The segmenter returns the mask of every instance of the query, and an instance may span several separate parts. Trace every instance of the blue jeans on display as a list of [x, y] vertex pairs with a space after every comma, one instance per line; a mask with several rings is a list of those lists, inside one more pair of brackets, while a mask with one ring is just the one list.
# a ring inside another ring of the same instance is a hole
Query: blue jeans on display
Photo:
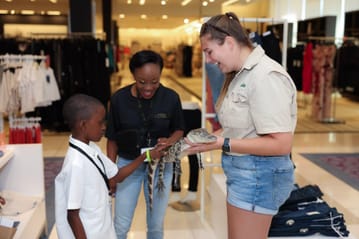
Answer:
[[[130, 230], [131, 225], [141, 189], [143, 184], [144, 190], [144, 195], [146, 203], [147, 234], [147, 239], [163, 239], [163, 227], [165, 214], [168, 204], [169, 195], [171, 190], [171, 186], [173, 169], [173, 163], [166, 163], [164, 171], [164, 182], [165, 188], [163, 191], [159, 191], [156, 187], [158, 180], [158, 166], [156, 170], [154, 182], [153, 203], [152, 212], [149, 207], [148, 190], [147, 164], [144, 163], [140, 166], [122, 182], [117, 184], [117, 187], [115, 197], [115, 210], [114, 223], [116, 234], [118, 239], [126, 239], [128, 231]], [[132, 160], [128, 160], [123, 158], [119, 158], [117, 164], [119, 168], [120, 168], [132, 162]]]
[[343, 214], [339, 213], [336, 208], [332, 208], [325, 202], [313, 202], [306, 204], [300, 204], [296, 211], [287, 210], [281, 211], [273, 217], [271, 227], [269, 232], [269, 236], [277, 237], [286, 236], [307, 236], [315, 234], [320, 234], [333, 237], [343, 236], [348, 236], [349, 232], [347, 230]]
[[297, 210], [298, 204], [308, 202], [315, 201], [319, 198], [320, 199], [322, 198], [323, 194], [320, 189], [317, 185], [307, 185], [301, 188], [298, 188], [292, 191], [289, 198], [286, 201], [280, 208], [280, 211], [285, 210]]

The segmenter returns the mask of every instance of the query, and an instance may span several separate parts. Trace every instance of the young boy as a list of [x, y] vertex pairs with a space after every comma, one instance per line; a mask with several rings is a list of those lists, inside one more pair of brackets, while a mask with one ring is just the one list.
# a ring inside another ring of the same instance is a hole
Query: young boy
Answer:
[[161, 147], [156, 147], [147, 153], [142, 154], [138, 157], [129, 165], [119, 170], [115, 164], [101, 152], [101, 150], [94, 142], [99, 142], [105, 131], [105, 116], [106, 112], [104, 107], [100, 101], [93, 97], [82, 94], [78, 94], [69, 98], [65, 103], [63, 109], [64, 118], [72, 132], [69, 141], [69, 148], [65, 157], [62, 168], [55, 180], [55, 213], [58, 239], [84, 238], [101, 238], [116, 239], [111, 214], [111, 206], [109, 194], [113, 193], [117, 182], [121, 182], [139, 166], [141, 165], [146, 158], [149, 160], [161, 157], [163, 153]]

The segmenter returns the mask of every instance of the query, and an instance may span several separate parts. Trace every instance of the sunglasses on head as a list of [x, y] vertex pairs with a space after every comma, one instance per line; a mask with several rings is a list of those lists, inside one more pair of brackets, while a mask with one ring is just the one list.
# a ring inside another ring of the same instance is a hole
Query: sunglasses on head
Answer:
[[226, 31], [212, 24], [208, 23], [203, 23], [206, 24], [207, 27], [211, 27], [217, 31], [227, 35], [228, 36], [230, 36], [230, 34]]

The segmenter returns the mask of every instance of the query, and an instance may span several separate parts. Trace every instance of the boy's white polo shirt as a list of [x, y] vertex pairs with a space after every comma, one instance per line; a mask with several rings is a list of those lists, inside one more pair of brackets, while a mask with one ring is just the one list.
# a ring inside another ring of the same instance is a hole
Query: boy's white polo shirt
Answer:
[[[103, 238], [116, 239], [111, 213], [111, 205], [109, 200], [108, 189], [99, 171], [88, 158], [74, 148], [69, 147], [61, 170], [55, 180], [55, 211], [57, 232], [60, 239], [67, 239], [74, 238], [72, 231], [67, 220], [67, 209], [80, 209], [80, 217], [86, 232], [87, 238], [98, 239]], [[108, 178], [115, 176], [118, 171], [118, 167], [108, 157], [102, 153], [100, 148], [94, 143], [87, 145], [77, 140], [70, 137], [70, 142], [84, 150], [97, 164], [99, 168], [103, 170], [104, 165]], [[104, 163], [102, 165], [97, 158], [98, 154]]]

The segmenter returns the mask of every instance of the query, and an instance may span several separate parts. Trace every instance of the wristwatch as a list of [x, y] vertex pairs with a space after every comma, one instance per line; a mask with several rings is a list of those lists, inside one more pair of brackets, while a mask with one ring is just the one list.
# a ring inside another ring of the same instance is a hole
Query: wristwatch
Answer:
[[222, 151], [225, 152], [230, 152], [231, 148], [230, 147], [230, 140], [229, 138], [225, 138], [224, 141], [223, 145], [222, 146]]

